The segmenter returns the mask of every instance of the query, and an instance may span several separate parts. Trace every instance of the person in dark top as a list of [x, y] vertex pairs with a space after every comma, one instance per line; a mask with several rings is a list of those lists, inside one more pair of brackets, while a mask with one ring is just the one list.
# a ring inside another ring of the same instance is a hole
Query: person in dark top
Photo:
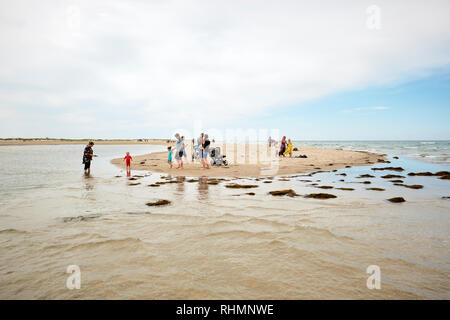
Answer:
[[83, 157], [84, 170], [86, 175], [89, 175], [90, 173], [90, 168], [91, 162], [93, 157], [95, 157], [97, 156], [93, 154], [93, 150], [92, 147], [94, 146], [94, 142], [90, 141], [86, 147], [85, 146]]
[[284, 153], [285, 153], [287, 145], [286, 138], [286, 136], [282, 136], [284, 137], [282, 138], [280, 146], [279, 157], [285, 157]]

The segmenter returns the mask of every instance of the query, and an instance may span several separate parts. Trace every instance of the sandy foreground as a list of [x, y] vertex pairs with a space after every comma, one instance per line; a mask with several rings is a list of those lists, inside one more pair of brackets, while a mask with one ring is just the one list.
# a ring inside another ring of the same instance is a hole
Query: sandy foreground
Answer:
[[115, 140], [82, 140], [60, 139], [0, 139], [0, 146], [35, 145], [56, 145], [75, 144], [79, 144], [86, 145], [89, 141], [93, 141], [97, 145], [127, 145], [131, 144], [162, 145], [170, 145], [171, 143], [166, 139], [148, 139], [141, 141], [135, 139], [133, 140], [121, 140], [117, 139]]
[[[225, 158], [231, 163], [227, 166], [212, 166], [211, 169], [203, 169], [201, 163], [197, 161], [192, 162], [191, 151], [191, 147], [187, 145], [188, 156], [183, 169], [176, 169], [178, 163], [174, 160], [172, 169], [170, 169], [167, 162], [168, 152], [161, 152], [143, 155], [132, 155], [133, 159], [131, 165], [133, 170], [144, 170], [169, 174], [174, 176], [207, 177], [247, 177], [270, 176], [286, 175], [322, 171], [328, 171], [340, 169], [351, 166], [368, 166], [385, 159], [385, 155], [378, 154], [361, 151], [356, 151], [340, 150], [320, 148], [303, 148], [297, 145], [298, 151], [293, 151], [293, 157], [279, 158], [275, 156], [277, 152], [278, 148], [270, 148], [267, 146], [250, 145], [234, 145], [234, 150], [228, 146], [229, 151], [227, 153], [227, 146], [222, 146], [222, 153], [228, 156]], [[114, 159], [110, 162], [120, 167], [125, 169], [125, 162], [121, 159]], [[306, 155], [308, 158], [293, 158], [298, 155]]]

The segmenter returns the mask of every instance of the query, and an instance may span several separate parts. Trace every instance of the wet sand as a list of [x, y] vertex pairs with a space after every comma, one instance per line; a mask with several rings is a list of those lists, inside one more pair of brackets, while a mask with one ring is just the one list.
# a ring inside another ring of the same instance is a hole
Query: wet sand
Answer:
[[[424, 185], [423, 189], [404, 188], [383, 177], [389, 172], [371, 169], [388, 167], [382, 163], [372, 166], [355, 166], [334, 172], [317, 173], [309, 177], [261, 179], [253, 178], [231, 179], [236, 184], [258, 186], [249, 190], [228, 188], [229, 182], [208, 183], [210, 179], [166, 179], [167, 173], [136, 172], [133, 184], [122, 168], [111, 165], [110, 160], [129, 151], [134, 155], [164, 150], [162, 146], [96, 146], [95, 151], [100, 156], [93, 161], [91, 177], [84, 176], [80, 161], [82, 145], [0, 148], [2, 165], [9, 169], [1, 171], [0, 202], [0, 255], [2, 259], [0, 271], [0, 299], [449, 299], [449, 258], [448, 241], [450, 202], [443, 196], [449, 196], [448, 180], [442, 180], [435, 176], [407, 175], [412, 172], [436, 172], [449, 169], [443, 166], [389, 156], [389, 167], [403, 167], [404, 185]], [[81, 289], [69, 290], [66, 286], [68, 265], [79, 265], [81, 273]], [[381, 271], [381, 290], [369, 290], [367, 268], [372, 265], [379, 266]], [[308, 194], [321, 192], [320, 186], [331, 186], [330, 193], [337, 197], [325, 200], [306, 198]], [[291, 189], [300, 196], [273, 196], [270, 191]], [[169, 205], [148, 207], [146, 203], [169, 200]], [[407, 202], [395, 204], [386, 199], [402, 196]], [[367, 186], [359, 176], [373, 176]], [[382, 188], [383, 192], [367, 190], [368, 186]], [[150, 187], [159, 182], [167, 182], [157, 187]], [[309, 153], [300, 147], [300, 153]]]
[[[360, 151], [355, 151], [319, 148], [307, 148], [297, 147], [299, 151], [293, 151], [293, 157], [278, 158], [274, 156], [278, 148], [269, 148], [268, 146], [244, 145], [236, 145], [234, 154], [230, 152], [227, 153], [226, 148], [222, 148], [227, 156], [227, 160], [232, 163], [227, 166], [212, 166], [211, 169], [203, 169], [201, 163], [197, 161], [192, 162], [191, 152], [190, 154], [191, 147], [187, 147], [188, 156], [183, 169], [176, 169], [177, 165], [176, 161], [173, 162], [173, 168], [170, 169], [167, 162], [168, 152], [163, 152], [141, 155], [133, 155], [133, 160], [131, 164], [133, 170], [143, 170], [170, 174], [177, 176], [188, 176], [197, 177], [201, 176], [210, 177], [251, 177], [281, 175], [323, 171], [329, 171], [341, 169], [351, 166], [369, 166], [378, 162], [378, 160], [385, 160], [384, 155]], [[121, 159], [113, 159], [111, 163], [125, 169], [125, 162]], [[308, 158], [293, 158], [299, 155], [306, 155]], [[242, 150], [237, 153], [236, 150]]]

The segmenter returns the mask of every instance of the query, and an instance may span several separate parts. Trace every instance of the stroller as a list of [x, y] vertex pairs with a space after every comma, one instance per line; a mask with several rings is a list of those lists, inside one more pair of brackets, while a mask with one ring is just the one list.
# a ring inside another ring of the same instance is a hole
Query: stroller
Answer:
[[224, 165], [228, 165], [228, 161], [223, 158], [226, 158], [226, 155], [221, 154], [221, 149], [219, 148], [221, 147], [211, 148], [210, 152], [211, 162], [210, 160], [211, 165], [219, 165], [217, 166]]

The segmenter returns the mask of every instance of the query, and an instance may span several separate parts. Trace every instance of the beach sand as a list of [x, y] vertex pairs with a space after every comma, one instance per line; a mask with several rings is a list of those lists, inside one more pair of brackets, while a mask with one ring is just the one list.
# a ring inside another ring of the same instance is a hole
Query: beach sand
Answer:
[[[131, 165], [133, 170], [144, 170], [156, 172], [165, 173], [176, 176], [207, 177], [248, 177], [271, 176], [286, 175], [322, 171], [329, 171], [341, 169], [350, 166], [369, 166], [381, 159], [385, 160], [384, 155], [360, 151], [354, 151], [319, 148], [303, 148], [300, 146], [296, 146], [299, 151], [293, 151], [293, 157], [278, 158], [274, 156], [279, 148], [270, 148], [264, 145], [235, 145], [235, 150], [234, 154], [226, 151], [226, 147], [221, 146], [224, 154], [228, 155], [226, 159], [231, 163], [227, 166], [212, 166], [211, 169], [203, 169], [201, 163], [197, 161], [191, 162], [191, 146], [187, 146], [188, 156], [183, 169], [176, 169], [177, 165], [175, 159], [171, 170], [167, 162], [168, 152], [161, 152], [143, 155], [134, 155]], [[125, 168], [125, 162], [121, 159], [114, 159], [110, 162], [120, 167]], [[299, 155], [306, 155], [308, 158], [293, 158]]]

